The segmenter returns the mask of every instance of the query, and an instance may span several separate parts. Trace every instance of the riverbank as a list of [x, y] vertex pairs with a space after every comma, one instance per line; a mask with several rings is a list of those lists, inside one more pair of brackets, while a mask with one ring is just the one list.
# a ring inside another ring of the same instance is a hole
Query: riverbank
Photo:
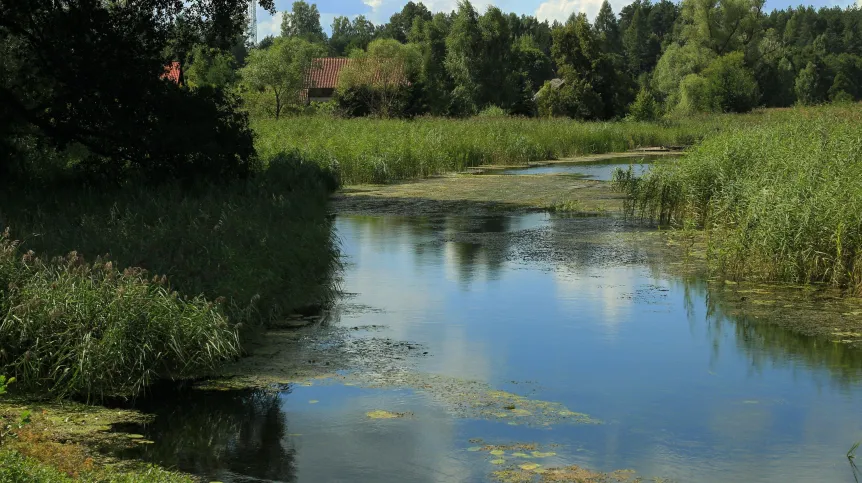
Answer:
[[712, 271], [719, 276], [737, 281], [781, 282], [799, 284], [822, 284], [846, 290], [848, 295], [862, 295], [862, 146], [859, 125], [862, 115], [861, 105], [792, 111], [780, 121], [757, 126], [730, 129], [707, 139], [680, 162], [659, 166], [641, 178], [627, 174], [618, 180], [618, 187], [629, 197], [628, 212], [630, 216], [662, 224], [701, 226], [710, 242], [709, 259]]

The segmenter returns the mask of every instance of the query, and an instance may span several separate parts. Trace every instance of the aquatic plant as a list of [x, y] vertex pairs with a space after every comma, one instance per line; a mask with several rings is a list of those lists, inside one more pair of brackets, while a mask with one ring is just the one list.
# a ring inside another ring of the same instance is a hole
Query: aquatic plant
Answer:
[[33, 250], [48, 258], [74, 251], [90, 259], [107, 255], [117, 269], [137, 267], [168, 277], [171, 289], [191, 298], [203, 295], [210, 301], [224, 298], [223, 309], [233, 323], [260, 325], [292, 313], [326, 306], [337, 294], [333, 279], [340, 268], [338, 248], [327, 211], [328, 195], [338, 185], [334, 176], [291, 155], [278, 154], [270, 157], [266, 169], [247, 180], [197, 186], [192, 189], [182, 185], [142, 186], [131, 184], [114, 189], [89, 189], [57, 182], [48, 189], [37, 183], [0, 189], [2, 217], [22, 242], [23, 250]]
[[826, 283], [862, 293], [862, 139], [859, 128], [862, 112], [859, 106], [790, 110], [763, 124], [729, 129], [707, 139], [679, 162], [655, 166], [645, 177], [637, 178], [626, 172], [618, 172], [615, 180], [618, 187], [628, 194], [627, 212], [631, 216], [667, 224], [682, 225], [690, 221], [705, 228], [709, 235], [709, 257], [712, 268], [730, 278], [807, 283]]
[[0, 375], [0, 395], [2, 395], [6, 394], [9, 385], [13, 384], [16, 380], [14, 377], [6, 379], [8, 378], [4, 375]]
[[111, 262], [98, 259], [90, 264], [74, 252], [62, 258], [47, 260], [36, 257], [33, 252], [24, 252], [5, 232], [0, 238], [0, 299], [4, 308], [0, 322], [0, 371], [13, 374], [22, 388], [60, 396], [79, 395], [89, 398], [111, 395], [135, 395], [158, 377], [192, 377], [240, 354], [236, 329], [229, 325], [220, 307], [199, 297], [186, 298], [171, 290], [164, 277], [151, 277], [139, 269], [116, 270]]
[[263, 157], [284, 151], [297, 153], [302, 158], [327, 168], [336, 169], [345, 183], [383, 183], [400, 180], [421, 178], [487, 164], [522, 164], [527, 162], [562, 158], [576, 155], [624, 151], [643, 146], [689, 145], [718, 129], [733, 118], [722, 116], [668, 124], [642, 123], [590, 123], [559, 119], [534, 119], [487, 116], [464, 120], [429, 118], [413, 120], [333, 119], [320, 116], [256, 121], [252, 125], [257, 134], [256, 147]]
[[855, 481], [858, 483], [860, 474], [862, 474], [862, 471], [860, 471], [855, 461], [856, 457], [856, 451], [862, 443], [862, 441], [855, 443], [850, 449], [847, 454], [847, 457], [851, 467]]

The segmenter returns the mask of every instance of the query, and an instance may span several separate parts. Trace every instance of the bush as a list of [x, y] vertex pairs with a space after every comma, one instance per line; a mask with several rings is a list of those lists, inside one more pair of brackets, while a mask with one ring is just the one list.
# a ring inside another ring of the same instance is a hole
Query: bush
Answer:
[[479, 112], [476, 117], [481, 118], [504, 118], [509, 117], [509, 113], [505, 110], [497, 106], [490, 106]]
[[758, 86], [753, 74], [745, 65], [743, 52], [735, 52], [718, 58], [712, 61], [702, 74], [706, 80], [708, 103], [712, 110], [722, 112], [733, 112], [742, 113], [750, 111], [757, 105], [759, 98]]
[[630, 120], [646, 122], [654, 121], [660, 117], [660, 107], [651, 93], [651, 92], [644, 88], [638, 94], [634, 102], [629, 109], [630, 111], [629, 116]]
[[0, 326], [0, 369], [13, 374], [24, 388], [47, 392], [57, 396], [82, 395], [89, 398], [110, 395], [135, 395], [158, 377], [190, 377], [212, 368], [222, 361], [238, 356], [240, 351], [236, 330], [229, 326], [219, 307], [200, 298], [187, 299], [171, 291], [164, 277], [150, 279], [143, 270], [135, 269], [117, 270], [112, 263], [98, 260], [90, 265], [75, 253], [49, 261], [35, 257], [32, 252], [22, 253], [17, 242], [10, 241], [7, 233], [0, 237], [0, 275], [3, 316]]
[[598, 119], [604, 107], [600, 97], [588, 82], [578, 79], [568, 79], [561, 84], [557, 84], [552, 81], [547, 82], [537, 94], [537, 109], [540, 117], [568, 117], [581, 120]]

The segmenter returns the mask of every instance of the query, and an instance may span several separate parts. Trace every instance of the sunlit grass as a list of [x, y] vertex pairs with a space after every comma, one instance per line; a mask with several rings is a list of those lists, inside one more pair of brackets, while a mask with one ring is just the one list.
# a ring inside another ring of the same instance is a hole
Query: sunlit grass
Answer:
[[716, 116], [711, 118], [663, 124], [647, 123], [587, 123], [568, 120], [547, 120], [519, 118], [478, 118], [466, 120], [427, 118], [411, 120], [337, 119], [322, 117], [300, 117], [277, 120], [257, 120], [252, 125], [257, 134], [256, 146], [263, 157], [282, 151], [296, 151], [306, 160], [337, 169], [345, 184], [378, 183], [426, 177], [482, 165], [523, 164], [527, 162], [556, 159], [585, 154], [616, 152], [650, 146], [688, 145], [721, 128], [731, 117]]
[[862, 293], [862, 131], [860, 124], [862, 110], [858, 106], [787, 111], [762, 124], [733, 128], [709, 138], [678, 162], [658, 165], [640, 179], [626, 172], [617, 172], [616, 185], [629, 194], [628, 211], [630, 215], [674, 225], [696, 224], [706, 228], [710, 236], [709, 255], [713, 268], [731, 278], [807, 283], [826, 283]]

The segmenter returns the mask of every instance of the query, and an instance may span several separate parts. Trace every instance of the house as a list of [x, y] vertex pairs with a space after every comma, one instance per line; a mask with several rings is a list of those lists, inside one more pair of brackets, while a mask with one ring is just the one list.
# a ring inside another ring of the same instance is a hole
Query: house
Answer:
[[164, 73], [160, 77], [161, 79], [165, 79], [170, 81], [180, 86], [184, 86], [184, 79], [181, 62], [174, 61], [164, 67]]
[[302, 93], [302, 98], [308, 102], [327, 102], [334, 98], [337, 87], [340, 74], [343, 68], [350, 64], [353, 60], [346, 58], [339, 58], [331, 57], [314, 59], [311, 68], [306, 77], [305, 88]]

